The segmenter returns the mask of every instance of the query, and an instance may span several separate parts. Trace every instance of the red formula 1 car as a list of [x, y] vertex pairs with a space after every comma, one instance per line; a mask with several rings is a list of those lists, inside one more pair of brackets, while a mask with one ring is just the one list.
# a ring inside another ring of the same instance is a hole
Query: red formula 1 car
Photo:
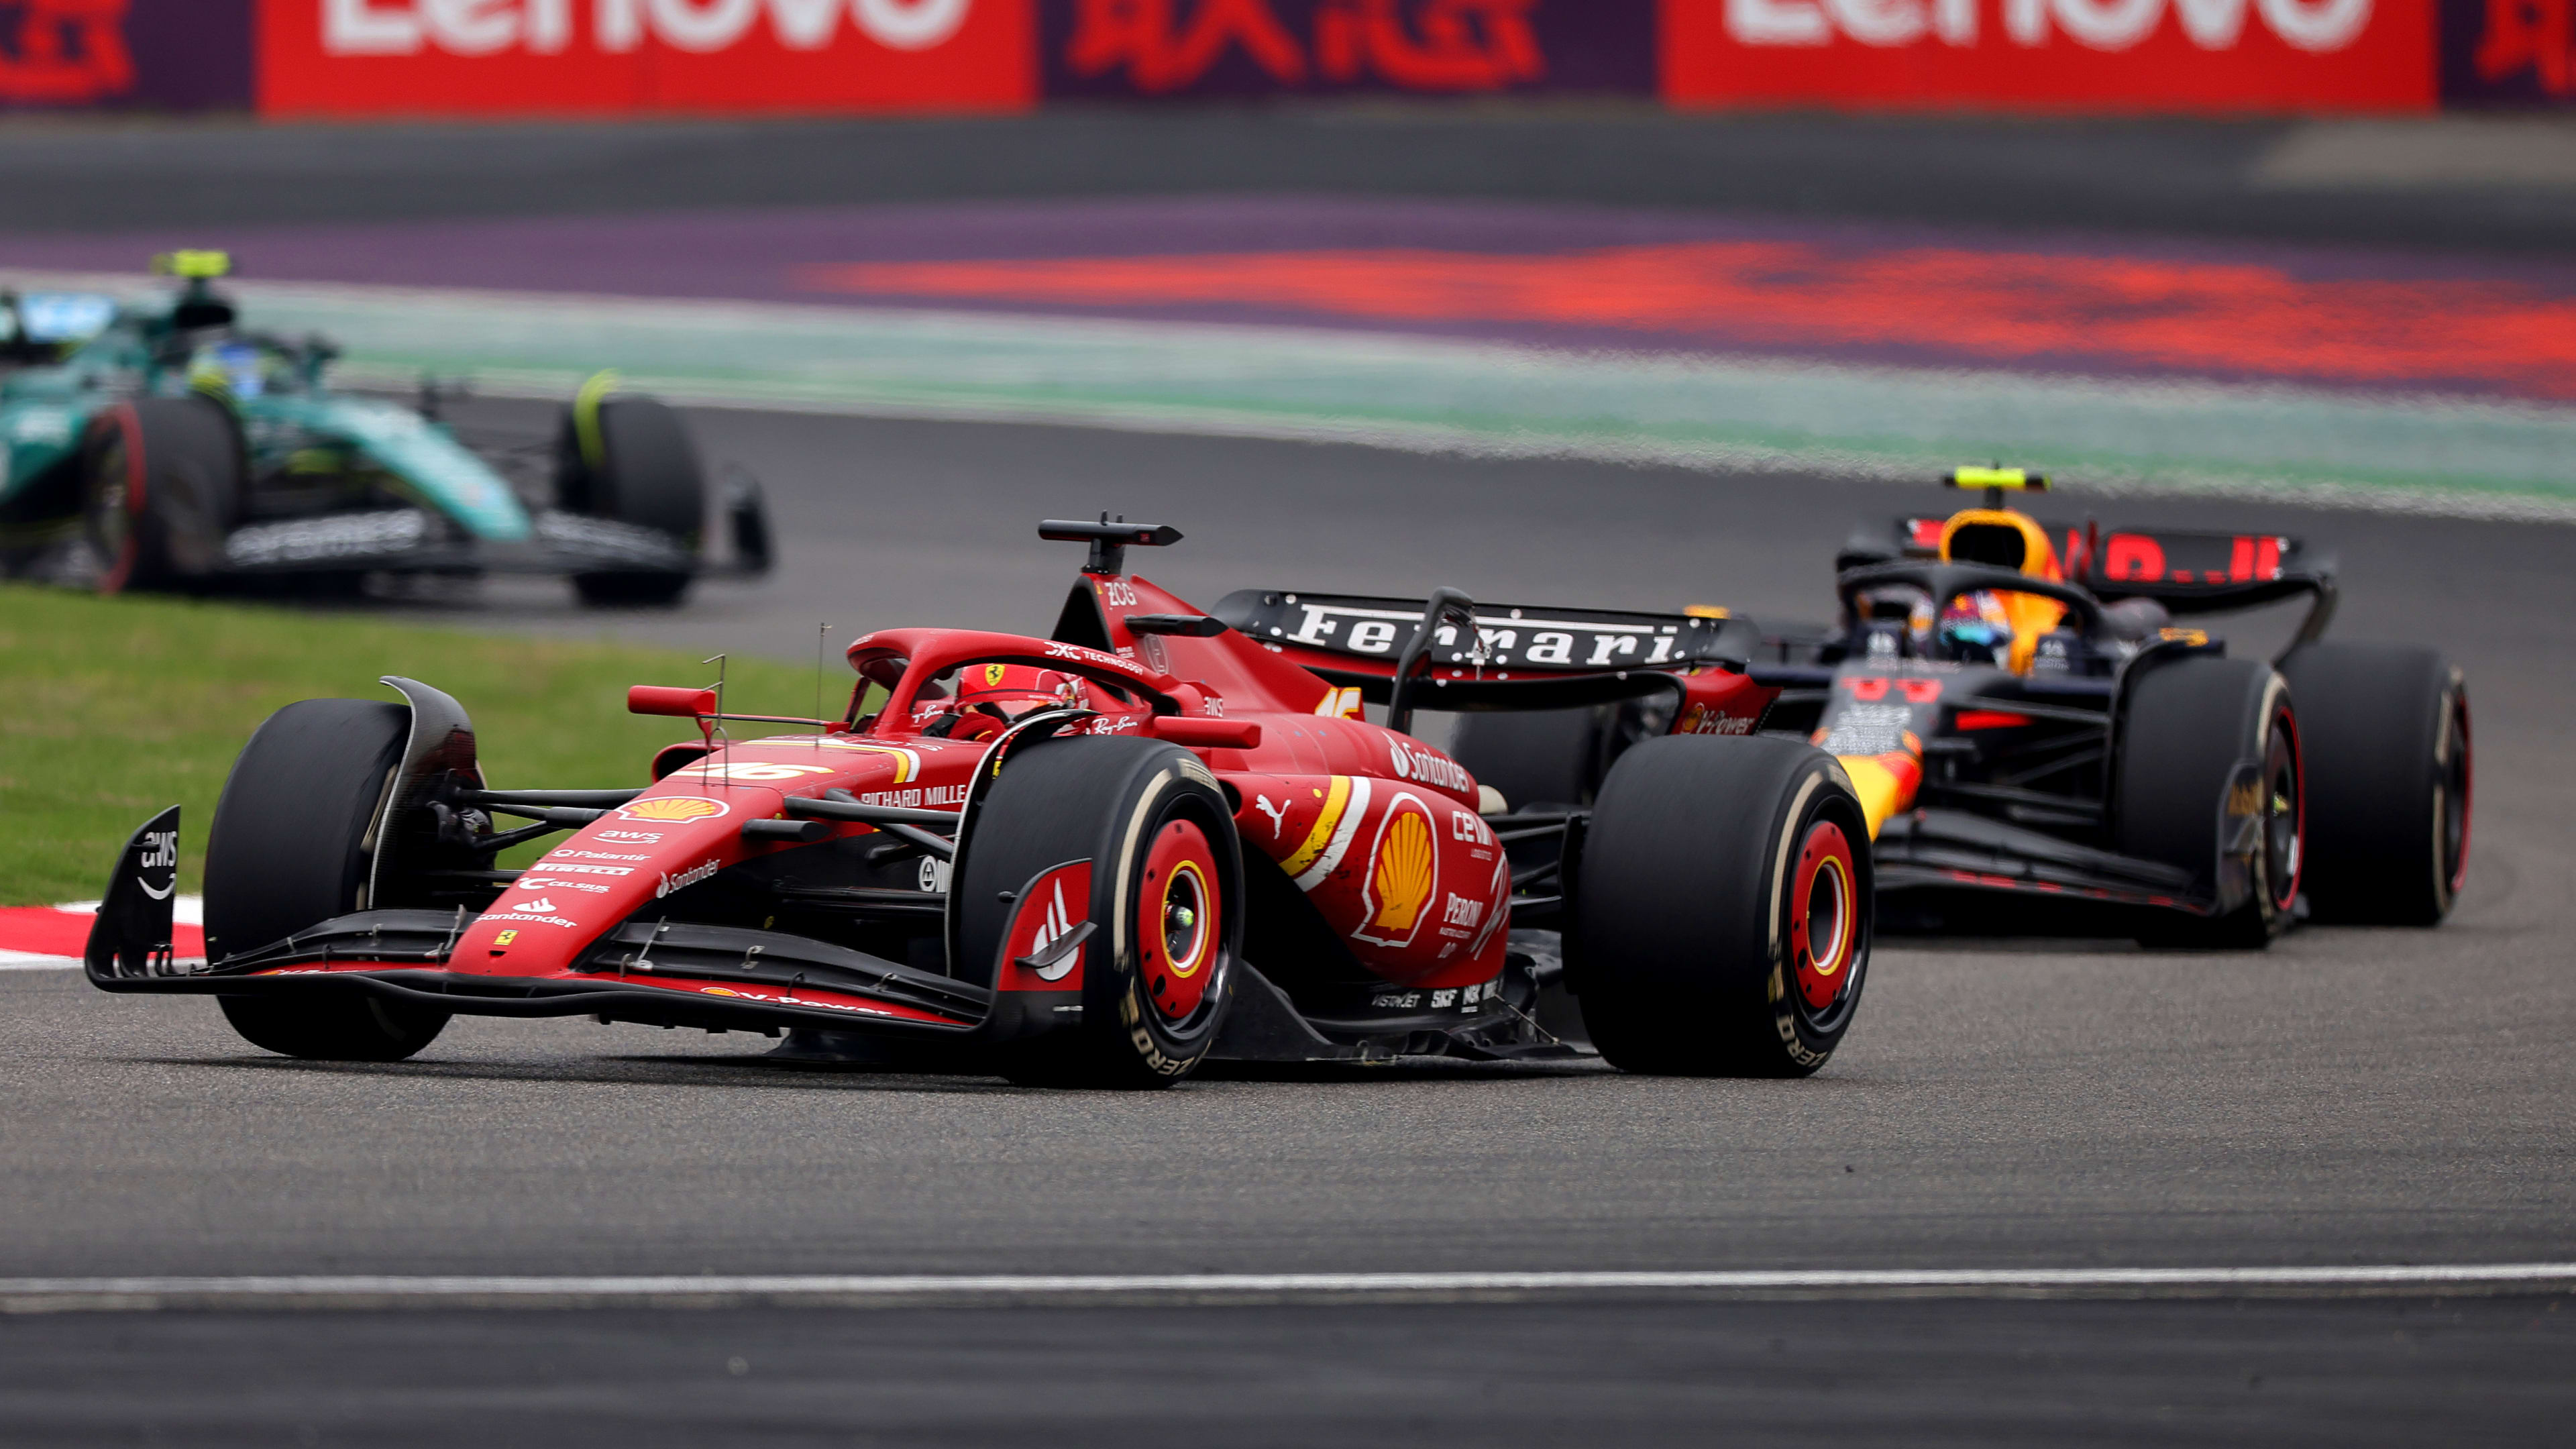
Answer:
[[[205, 880], [208, 968], [177, 973], [169, 949], [177, 809], [143, 826], [118, 864], [88, 950], [89, 979], [103, 990], [211, 994], [244, 1038], [291, 1056], [391, 1061], [419, 1051], [456, 1012], [794, 1033], [792, 1048], [883, 1060], [952, 1062], [1030, 1082], [1149, 1086], [1180, 1080], [1204, 1062], [1571, 1055], [1581, 1035], [1623, 1068], [1695, 1074], [1805, 1075], [1823, 1064], [1853, 1020], [1869, 957], [1873, 892], [1864, 810], [1840, 764], [1805, 742], [1744, 737], [1772, 696], [1743, 673], [1750, 634], [1724, 621], [1595, 612], [1482, 611], [1447, 590], [1426, 603], [1239, 593], [1214, 617], [1125, 572], [1126, 548], [1176, 542], [1176, 530], [1106, 522], [1045, 524], [1043, 536], [1092, 546], [1052, 638], [909, 628], [862, 636], [847, 653], [860, 678], [845, 715], [797, 733], [733, 741], [717, 690], [638, 687], [631, 709], [696, 719], [701, 736], [661, 751], [645, 789], [492, 790], [465, 710], [433, 687], [389, 677], [405, 704], [309, 700], [272, 715], [241, 753], [215, 811]], [[1511, 814], [1450, 757], [1407, 734], [1415, 708], [1529, 709], [1644, 695], [1720, 733], [1656, 741], [1627, 752], [1588, 810]], [[508, 846], [569, 829], [571, 835], [522, 872], [492, 868]], [[1362, 719], [1364, 695], [1389, 704], [1386, 726]], [[1560, 980], [1579, 995], [1579, 1018], [1549, 991]]]

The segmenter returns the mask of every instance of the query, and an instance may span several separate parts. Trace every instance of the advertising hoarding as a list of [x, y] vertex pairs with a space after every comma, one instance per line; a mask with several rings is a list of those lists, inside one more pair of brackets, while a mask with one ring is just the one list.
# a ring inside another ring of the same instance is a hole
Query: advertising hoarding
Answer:
[[2469, 108], [2576, 107], [2576, 0], [2441, 0], [2441, 97], [2446, 106]]
[[246, 107], [251, 101], [253, 70], [249, 37], [252, 0], [0, 0], [0, 109], [108, 107], [175, 110]]
[[1131, 98], [1374, 93], [1444, 95], [1544, 92], [1652, 95], [1656, 85], [1657, 0], [1040, 0], [1045, 92], [1052, 97]]
[[2280, 112], [2428, 110], [2436, 101], [2433, 0], [1664, 0], [1664, 95], [1676, 106], [1808, 105], [1850, 109], [1947, 107], [1988, 110]]
[[645, 111], [720, 113], [823, 111], [1018, 110], [1037, 100], [1030, 0], [261, 0], [258, 33], [258, 108], [272, 116], [612, 114]]

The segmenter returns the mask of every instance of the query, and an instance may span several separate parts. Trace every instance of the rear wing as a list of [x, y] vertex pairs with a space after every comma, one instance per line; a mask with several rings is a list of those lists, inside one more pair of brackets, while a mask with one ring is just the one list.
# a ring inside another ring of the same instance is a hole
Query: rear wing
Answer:
[[1762, 646], [1759, 630], [1747, 619], [1474, 603], [1447, 590], [1429, 600], [1252, 589], [1228, 594], [1210, 612], [1233, 629], [1338, 685], [1357, 686], [1371, 702], [1388, 702], [1394, 681], [1427, 618], [1435, 620], [1417, 665], [1438, 690], [1443, 708], [1565, 708], [1656, 691], [1663, 675], [1712, 666], [1742, 673]]
[[[2105, 598], [2143, 597], [2156, 600], [2176, 615], [2245, 609], [2305, 594], [2329, 600], [2334, 596], [2335, 560], [2292, 537], [2151, 527], [2103, 528], [2096, 524], [2041, 519], [2057, 563], [2066, 578]], [[1946, 515], [1898, 517], [1884, 530], [1866, 525], [1855, 533], [1836, 556], [1837, 573], [1880, 563], [1937, 557]]]

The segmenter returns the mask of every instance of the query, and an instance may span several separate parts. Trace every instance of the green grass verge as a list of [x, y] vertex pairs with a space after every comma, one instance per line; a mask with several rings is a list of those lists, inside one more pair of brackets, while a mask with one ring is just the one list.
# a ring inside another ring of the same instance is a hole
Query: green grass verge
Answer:
[[[174, 802], [183, 806], [181, 889], [197, 891], [212, 811], [234, 757], [260, 720], [286, 703], [314, 697], [398, 698], [376, 681], [387, 673], [424, 680], [460, 699], [475, 720], [486, 776], [497, 786], [571, 788], [643, 784], [653, 750], [690, 734], [685, 722], [625, 714], [623, 692], [631, 683], [706, 683], [714, 673], [689, 654], [593, 643], [497, 637], [238, 604], [143, 598], [103, 599], [56, 589], [0, 584], [0, 905], [46, 904], [98, 896], [123, 840], [148, 815]], [[814, 707], [811, 669], [739, 658], [730, 664], [729, 705], [747, 712], [803, 715]]]

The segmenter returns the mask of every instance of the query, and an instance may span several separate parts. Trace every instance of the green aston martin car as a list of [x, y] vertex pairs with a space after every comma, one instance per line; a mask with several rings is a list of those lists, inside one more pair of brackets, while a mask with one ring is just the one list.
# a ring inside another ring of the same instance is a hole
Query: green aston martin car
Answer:
[[709, 547], [710, 484], [691, 437], [677, 413], [654, 398], [617, 391], [612, 373], [595, 376], [566, 407], [554, 431], [513, 442], [473, 441], [442, 419], [439, 393], [426, 386], [417, 405], [332, 389], [324, 374], [338, 350], [322, 338], [286, 339], [244, 329], [214, 282], [231, 270], [222, 252], [180, 252], [156, 259], [155, 269], [179, 280], [174, 296], [141, 307], [91, 293], [0, 293], [0, 559], [17, 571], [49, 559], [103, 590], [198, 591], [265, 580], [350, 589], [375, 574], [471, 576], [494, 571], [569, 575], [584, 601], [604, 605], [675, 604], [698, 577], [765, 573], [770, 563], [769, 529], [757, 483], [738, 473], [725, 479], [716, 507], [730, 541], [720, 561]]

